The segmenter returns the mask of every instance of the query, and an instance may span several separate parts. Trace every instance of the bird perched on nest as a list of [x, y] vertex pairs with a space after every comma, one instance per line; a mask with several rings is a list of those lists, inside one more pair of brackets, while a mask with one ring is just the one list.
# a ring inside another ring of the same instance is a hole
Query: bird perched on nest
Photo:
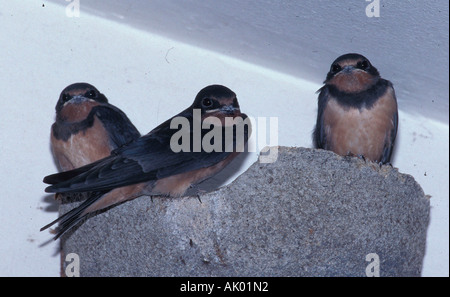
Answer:
[[390, 163], [398, 128], [398, 113], [397, 102], [393, 86], [391, 82], [380, 77], [378, 70], [371, 64], [369, 60], [360, 54], [350, 53], [338, 57], [332, 64], [325, 81], [325, 85], [319, 90], [317, 123], [313, 135], [314, 146], [321, 149], [330, 150], [340, 155], [346, 156], [351, 155], [360, 156], [371, 161], [383, 164]]
[[[51, 175], [44, 178], [44, 182], [52, 185], [45, 190], [51, 193], [96, 192], [100, 193], [89, 198], [79, 206], [42, 228], [41, 231], [60, 221], [57, 238], [88, 214], [125, 201], [144, 195], [158, 195], [176, 197], [180, 197], [191, 187], [213, 176], [225, 167], [238, 155], [244, 151], [244, 146], [251, 132], [250, 122], [246, 120], [248, 116], [241, 112], [236, 94], [228, 88], [220, 85], [211, 85], [201, 90], [197, 95], [192, 105], [180, 113], [160, 125], [147, 134], [113, 151], [110, 156], [82, 167], [69, 171]], [[188, 150], [175, 152], [172, 147], [179, 144], [179, 139], [173, 139], [176, 134], [184, 131], [171, 128], [173, 121], [180, 118], [185, 120], [189, 125], [183, 136], [189, 139]], [[220, 139], [213, 139], [220, 144], [219, 148], [212, 151], [205, 149], [204, 136], [216, 129], [216, 124], [220, 124]], [[202, 127], [213, 125], [212, 129], [201, 129], [201, 135], [194, 135], [196, 122], [200, 123]], [[202, 141], [198, 151], [194, 149], [197, 145], [196, 140]], [[228, 132], [230, 128], [232, 137], [227, 137]]]

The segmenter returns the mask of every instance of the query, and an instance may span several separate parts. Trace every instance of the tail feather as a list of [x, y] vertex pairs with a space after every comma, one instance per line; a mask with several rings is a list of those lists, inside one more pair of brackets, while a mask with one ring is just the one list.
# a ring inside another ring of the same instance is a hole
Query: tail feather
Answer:
[[43, 182], [47, 184], [55, 184], [63, 182], [68, 180], [76, 176], [89, 170], [101, 162], [103, 159], [94, 162], [81, 167], [70, 170], [57, 173], [44, 177]]
[[95, 202], [101, 197], [102, 197], [105, 192], [95, 192], [86, 200], [77, 207], [71, 210], [50, 223], [41, 228], [40, 231], [44, 231], [55, 224], [59, 222], [59, 225], [56, 230], [56, 234], [54, 240], [58, 239], [61, 236], [68, 230], [84, 218], [87, 214], [83, 213], [87, 208]]

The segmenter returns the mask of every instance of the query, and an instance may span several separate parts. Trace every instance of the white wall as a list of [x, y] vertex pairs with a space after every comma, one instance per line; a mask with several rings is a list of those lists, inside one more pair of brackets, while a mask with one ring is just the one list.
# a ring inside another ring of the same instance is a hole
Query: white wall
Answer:
[[[394, 82], [402, 110], [437, 119], [448, 124], [449, 102], [449, 42], [449, 3], [441, 0], [417, 1], [378, 0], [380, 4], [380, 17], [367, 18], [366, 7], [371, 3], [364, 0], [341, 1], [319, 0], [300, 1], [286, 0], [187, 0], [179, 1], [155, 0], [149, 1], [92, 0], [80, 2], [82, 10], [154, 33], [172, 38], [280, 71], [320, 84], [325, 78], [326, 71], [335, 57], [348, 52], [358, 52], [369, 58], [379, 69], [384, 77]], [[65, 4], [62, 0], [52, 1]]]
[[[279, 117], [279, 145], [310, 147], [316, 111], [316, 90], [320, 87], [332, 60], [342, 53], [353, 51], [365, 54], [377, 67], [383, 76], [395, 84], [400, 106], [400, 131], [393, 163], [401, 172], [413, 175], [431, 197], [432, 211], [423, 276], [448, 275], [448, 210], [448, 151], [448, 3], [429, 1], [425, 3], [381, 1], [381, 18], [371, 20], [365, 16], [365, 1], [353, 1], [347, 6], [337, 1], [185, 1], [80, 1], [80, 18], [67, 18], [65, 1], [0, 1], [0, 98], [3, 114], [0, 124], [0, 140], [2, 195], [0, 202], [0, 275], [59, 275], [58, 245], [50, 240], [50, 233], [38, 231], [40, 227], [57, 217], [56, 206], [44, 192], [43, 176], [56, 171], [49, 148], [50, 126], [54, 119], [54, 106], [61, 90], [70, 83], [84, 81], [94, 84], [116, 105], [126, 112], [142, 133], [148, 132], [159, 123], [188, 106], [200, 89], [209, 84], [220, 83], [228, 86], [237, 93], [243, 111], [254, 117]], [[256, 158], [254, 154], [245, 164], [250, 165]]]

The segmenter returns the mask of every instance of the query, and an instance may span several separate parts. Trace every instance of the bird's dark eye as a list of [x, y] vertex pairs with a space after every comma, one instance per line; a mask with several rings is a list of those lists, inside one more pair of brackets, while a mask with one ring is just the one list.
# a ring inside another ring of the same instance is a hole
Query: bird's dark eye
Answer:
[[213, 104], [212, 100], [208, 98], [204, 98], [202, 101], [202, 106], [207, 108], [212, 106]]
[[92, 99], [97, 97], [97, 95], [95, 91], [94, 90], [90, 90], [85, 93], [85, 97], [90, 98]]
[[335, 74], [336, 73], [337, 73], [342, 70], [342, 67], [338, 64], [333, 64], [331, 67], [331, 72]]
[[63, 94], [62, 97], [62, 101], [65, 102], [69, 101], [71, 97], [72, 96], [70, 96], [67, 94]]
[[357, 68], [364, 70], [366, 70], [369, 66], [369, 62], [366, 60], [364, 60], [357, 63]]

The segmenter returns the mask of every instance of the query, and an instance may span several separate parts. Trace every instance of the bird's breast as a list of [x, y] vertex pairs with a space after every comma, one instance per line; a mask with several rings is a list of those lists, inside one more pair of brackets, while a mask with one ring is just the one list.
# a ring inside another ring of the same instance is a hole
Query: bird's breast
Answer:
[[359, 109], [341, 106], [335, 98], [330, 99], [324, 111], [323, 123], [327, 141], [325, 149], [329, 149], [340, 155], [349, 155], [347, 154], [361, 155], [373, 161], [380, 161], [386, 141], [390, 138], [390, 134], [394, 126], [393, 119], [394, 115], [397, 111], [397, 104], [392, 89], [390, 89], [372, 105], [370, 109], [364, 108]]
[[53, 153], [59, 164], [61, 169], [65, 171], [80, 167], [106, 157], [110, 155], [111, 147], [108, 134], [100, 121], [94, 116], [94, 122], [92, 126], [73, 134], [65, 141], [62, 139], [57, 139], [53, 133], [51, 136], [51, 142]]

